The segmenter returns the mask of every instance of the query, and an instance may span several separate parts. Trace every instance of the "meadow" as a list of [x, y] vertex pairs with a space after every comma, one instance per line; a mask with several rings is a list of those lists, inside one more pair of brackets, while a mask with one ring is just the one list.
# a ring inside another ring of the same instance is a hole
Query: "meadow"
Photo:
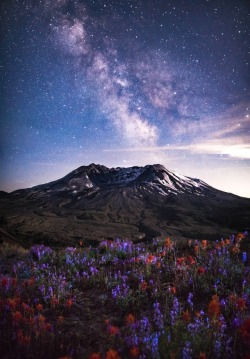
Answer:
[[76, 246], [60, 249], [52, 249], [43, 245], [35, 245], [28, 250], [23, 250], [2, 244], [0, 256], [0, 357], [4, 359], [42, 358], [65, 359], [93, 359], [150, 358], [178, 359], [237, 358], [250, 359], [250, 240], [247, 233], [239, 233], [224, 239], [220, 238], [215, 242], [191, 240], [177, 243], [174, 238], [156, 239], [149, 243], [133, 243], [132, 241], [119, 239], [102, 241], [95, 247], [86, 246], [82, 240]]

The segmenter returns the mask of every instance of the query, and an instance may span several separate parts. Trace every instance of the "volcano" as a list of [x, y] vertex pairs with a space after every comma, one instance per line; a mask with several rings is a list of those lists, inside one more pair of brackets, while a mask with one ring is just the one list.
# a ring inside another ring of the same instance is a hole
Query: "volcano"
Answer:
[[108, 168], [101, 165], [91, 164], [87, 166], [82, 166], [71, 172], [64, 177], [55, 181], [26, 189], [17, 190], [10, 193], [0, 191], [0, 201], [1, 207], [0, 214], [2, 230], [27, 245], [35, 243], [43, 243], [48, 245], [63, 246], [74, 245], [80, 240], [89, 244], [108, 238], [129, 238], [135, 241], [145, 241], [156, 237], [171, 236], [177, 239], [181, 238], [200, 239], [216, 239], [232, 233], [249, 229], [250, 217], [250, 199], [244, 198], [218, 190], [200, 180], [184, 176], [168, 170], [163, 166], [159, 164], [140, 167], [136, 166], [127, 168]]

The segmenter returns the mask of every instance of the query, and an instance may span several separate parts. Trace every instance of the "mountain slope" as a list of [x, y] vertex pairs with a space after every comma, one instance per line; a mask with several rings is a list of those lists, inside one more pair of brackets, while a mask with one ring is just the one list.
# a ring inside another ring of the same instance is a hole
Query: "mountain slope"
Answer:
[[26, 240], [66, 245], [73, 244], [82, 238], [88, 241], [110, 237], [115, 238], [116, 236], [129, 237], [135, 240], [149, 239], [161, 235], [171, 235], [177, 238], [218, 238], [218, 235], [227, 235], [233, 231], [245, 230], [249, 227], [250, 217], [250, 199], [243, 198], [214, 189], [199, 179], [195, 179], [183, 176], [167, 170], [164, 166], [158, 164], [141, 167], [119, 168], [109, 168], [99, 165], [92, 164], [80, 167], [59, 180], [28, 189], [18, 190], [8, 194], [0, 192], [0, 201], [1, 207], [0, 216], [4, 225], [10, 233]]

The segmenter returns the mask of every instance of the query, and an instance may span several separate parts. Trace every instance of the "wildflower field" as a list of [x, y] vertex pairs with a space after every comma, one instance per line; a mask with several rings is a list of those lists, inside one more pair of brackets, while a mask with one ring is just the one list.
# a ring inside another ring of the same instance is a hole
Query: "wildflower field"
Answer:
[[250, 358], [250, 240], [246, 232], [213, 242], [192, 240], [180, 243], [170, 239], [154, 240], [148, 244], [137, 244], [127, 240], [102, 241], [95, 247], [85, 247], [83, 241], [75, 248], [53, 250], [43, 245], [36, 245], [19, 255], [1, 252], [0, 269], [0, 358], [32, 358], [75, 359], [166, 358], [204, 358]]

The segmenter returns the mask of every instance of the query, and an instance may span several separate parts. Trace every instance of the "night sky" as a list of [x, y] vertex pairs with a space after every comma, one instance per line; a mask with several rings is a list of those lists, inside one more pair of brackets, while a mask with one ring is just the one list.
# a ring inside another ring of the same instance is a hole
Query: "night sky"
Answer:
[[183, 175], [199, 178], [217, 188], [250, 198], [250, 105], [249, 37], [250, 11], [249, 1], [240, 0], [174, 0], [106, 0], [7, 0], [1, 2], [1, 62], [0, 66], [1, 86], [1, 161], [0, 190], [10, 191], [51, 181], [59, 178], [76, 168], [93, 162], [111, 167], [125, 167], [158, 163]]

